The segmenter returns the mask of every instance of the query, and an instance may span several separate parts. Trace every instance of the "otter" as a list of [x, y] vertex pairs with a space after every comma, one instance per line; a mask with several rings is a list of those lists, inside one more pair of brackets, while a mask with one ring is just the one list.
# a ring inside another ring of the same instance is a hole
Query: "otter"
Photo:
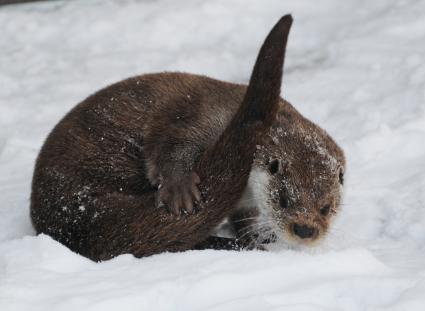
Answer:
[[96, 261], [108, 259], [127, 252], [140, 257], [167, 251], [181, 251], [201, 247], [210, 241], [212, 232], [227, 218], [233, 224], [236, 234], [235, 243], [242, 248], [253, 248], [273, 240], [284, 239], [306, 244], [319, 240], [327, 231], [331, 217], [336, 214], [340, 203], [345, 162], [343, 152], [325, 131], [303, 117], [280, 95], [284, 58], [292, 17], [288, 14], [280, 19], [267, 36], [257, 57], [248, 86], [216, 80], [208, 77], [183, 73], [169, 73], [147, 74], [130, 78], [107, 87], [90, 96], [70, 111], [52, 130], [41, 149], [35, 165], [32, 187], [30, 212], [33, 225], [37, 233], [47, 234], [76, 252]]

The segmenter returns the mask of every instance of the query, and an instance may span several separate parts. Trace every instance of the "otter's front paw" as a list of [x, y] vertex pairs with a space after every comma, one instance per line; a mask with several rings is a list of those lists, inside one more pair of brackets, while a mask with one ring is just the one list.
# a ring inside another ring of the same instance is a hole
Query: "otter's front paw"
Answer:
[[178, 216], [183, 209], [190, 214], [194, 211], [194, 202], [200, 201], [201, 195], [197, 185], [200, 181], [199, 176], [195, 172], [192, 172], [187, 175], [170, 177], [163, 180], [160, 185], [158, 190], [157, 201], [158, 207], [165, 206], [172, 212]]

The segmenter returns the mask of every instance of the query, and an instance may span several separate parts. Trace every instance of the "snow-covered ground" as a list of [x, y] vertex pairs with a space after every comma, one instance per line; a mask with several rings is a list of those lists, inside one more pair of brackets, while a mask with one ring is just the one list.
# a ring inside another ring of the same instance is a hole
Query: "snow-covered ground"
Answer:
[[[252, 0], [182, 1], [167, 0], [147, 1], [77, 0], [0, 7], [0, 310], [336, 310], [425, 310], [425, 1], [391, 0], [256, 1]], [[224, 80], [246, 82], [259, 46], [270, 28], [281, 15], [291, 12], [295, 19], [287, 54], [283, 93], [301, 112], [329, 131], [346, 151], [348, 167], [344, 205], [328, 239], [322, 246], [310, 251], [279, 250], [272, 252], [193, 251], [175, 254], [164, 254], [142, 259], [124, 255], [107, 262], [95, 263], [73, 253], [47, 236], [34, 236], [28, 214], [31, 176], [37, 152], [50, 129], [75, 104], [97, 89], [128, 76], [148, 72], [175, 70], [206, 74]]]

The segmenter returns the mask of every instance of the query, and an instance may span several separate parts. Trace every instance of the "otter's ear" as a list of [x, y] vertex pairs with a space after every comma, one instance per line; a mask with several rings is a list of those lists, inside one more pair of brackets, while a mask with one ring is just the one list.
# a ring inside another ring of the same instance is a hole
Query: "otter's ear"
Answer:
[[244, 112], [250, 121], [263, 121], [266, 125], [270, 125], [273, 121], [277, 112], [281, 86], [284, 60], [288, 36], [293, 20], [291, 15], [284, 15], [277, 23], [270, 32], [264, 42], [258, 55], [242, 105]]

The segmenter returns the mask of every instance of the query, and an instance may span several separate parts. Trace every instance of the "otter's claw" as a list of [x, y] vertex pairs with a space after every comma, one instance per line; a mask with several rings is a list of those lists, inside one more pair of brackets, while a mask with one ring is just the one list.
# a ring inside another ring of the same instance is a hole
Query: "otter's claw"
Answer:
[[201, 195], [197, 186], [200, 182], [199, 176], [194, 172], [192, 172], [185, 176], [176, 176], [169, 178], [163, 180], [158, 190], [157, 205], [159, 207], [166, 205], [170, 211], [177, 215], [184, 211], [191, 214], [194, 210], [194, 202], [199, 202], [201, 198]]

